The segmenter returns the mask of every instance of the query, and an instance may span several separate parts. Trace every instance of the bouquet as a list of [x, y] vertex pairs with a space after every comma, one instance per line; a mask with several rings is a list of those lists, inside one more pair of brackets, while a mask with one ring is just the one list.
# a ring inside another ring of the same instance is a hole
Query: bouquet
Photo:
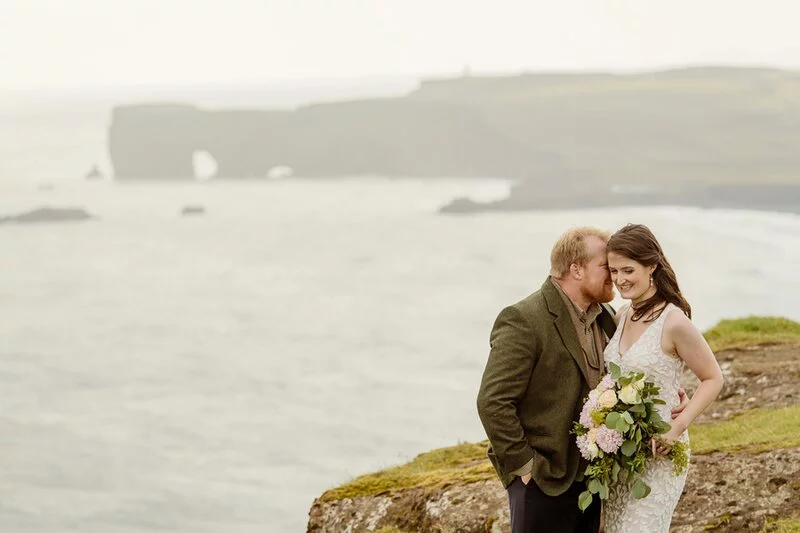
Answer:
[[[640, 478], [646, 468], [646, 459], [653, 456], [649, 444], [652, 439], [670, 430], [671, 426], [661, 418], [653, 406], [667, 403], [657, 397], [661, 389], [652, 382], [646, 381], [644, 373], [629, 373], [623, 376], [618, 365], [609, 363], [610, 372], [589, 395], [584, 404], [579, 421], [574, 423], [572, 433], [577, 435], [577, 444], [581, 454], [590, 463], [584, 471], [588, 489], [580, 494], [578, 504], [582, 511], [589, 507], [596, 493], [601, 500], [608, 499], [610, 484], [615, 483], [632, 484], [632, 495], [638, 499], [646, 497], [652, 489]], [[685, 445], [679, 441], [674, 443], [668, 456], [672, 460], [674, 473], [679, 476], [688, 466], [688, 455]]]

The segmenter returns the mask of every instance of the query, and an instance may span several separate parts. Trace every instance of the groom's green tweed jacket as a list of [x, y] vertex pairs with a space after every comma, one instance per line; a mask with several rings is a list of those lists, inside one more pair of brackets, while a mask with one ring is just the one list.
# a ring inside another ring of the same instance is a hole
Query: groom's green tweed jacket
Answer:
[[[505, 488], [514, 480], [513, 472], [533, 459], [532, 478], [544, 493], [554, 496], [564, 493], [575, 480], [581, 459], [574, 438], [570, 433], [573, 423], [579, 416], [583, 400], [590, 392], [585, 358], [571, 315], [558, 291], [549, 277], [538, 291], [500, 312], [492, 329], [490, 340], [491, 350], [481, 383], [477, 401], [479, 415], [490, 442], [488, 456]], [[604, 304], [597, 322], [610, 338], [615, 330], [614, 309]]]

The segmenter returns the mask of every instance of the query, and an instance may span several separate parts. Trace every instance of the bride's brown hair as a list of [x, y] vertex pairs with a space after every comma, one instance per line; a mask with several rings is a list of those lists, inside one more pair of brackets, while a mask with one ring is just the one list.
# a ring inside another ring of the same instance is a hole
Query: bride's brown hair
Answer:
[[680, 308], [691, 319], [691, 307], [681, 293], [676, 276], [661, 247], [654, 235], [647, 226], [640, 224], [628, 224], [611, 236], [608, 242], [607, 251], [615, 253], [646, 266], [656, 266], [652, 276], [652, 280], [656, 290], [655, 294], [640, 305], [633, 308], [634, 312], [631, 319], [636, 322], [646, 316], [646, 323], [656, 319], [661, 315], [662, 309], [653, 315], [654, 309], [664, 303], [671, 303]]

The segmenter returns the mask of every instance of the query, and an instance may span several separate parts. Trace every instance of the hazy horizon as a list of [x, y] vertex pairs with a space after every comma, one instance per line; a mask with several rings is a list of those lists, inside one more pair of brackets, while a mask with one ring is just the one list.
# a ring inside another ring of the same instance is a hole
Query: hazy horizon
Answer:
[[343, 0], [333, 5], [311, 0], [299, 0], [288, 5], [274, 0], [232, 0], [227, 3], [141, 0], [121, 0], [111, 3], [94, 0], [32, 0], [23, 4], [0, 4], [0, 17], [12, 22], [0, 37], [1, 49], [16, 51], [5, 58], [0, 87], [17, 90], [69, 89], [144, 86], [252, 85], [317, 80], [454, 75], [467, 69], [475, 73], [516, 73], [528, 71], [641, 71], [700, 65], [761, 66], [792, 69], [800, 67], [800, 38], [792, 26], [800, 7], [787, 0], [737, 5], [718, 0], [699, 3], [681, 0], [665, 4], [644, 4], [630, 0], [599, 4], [584, 0], [563, 4], [509, 0], [474, 7], [449, 0], [430, 4], [417, 0], [395, 1]]

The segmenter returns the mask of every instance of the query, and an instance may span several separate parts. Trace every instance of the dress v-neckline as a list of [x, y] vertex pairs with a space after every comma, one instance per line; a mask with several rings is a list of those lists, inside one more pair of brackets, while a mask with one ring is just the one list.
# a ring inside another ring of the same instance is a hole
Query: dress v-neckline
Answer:
[[648, 331], [661, 317], [669, 304], [667, 303], [661, 310], [661, 314], [648, 325], [631, 345], [623, 352], [621, 350], [621, 343], [624, 332], [624, 328], [627, 323], [628, 315], [632, 308], [632, 305], [627, 308], [623, 322], [620, 328], [620, 333], [617, 345], [617, 353], [620, 359], [623, 359]]

